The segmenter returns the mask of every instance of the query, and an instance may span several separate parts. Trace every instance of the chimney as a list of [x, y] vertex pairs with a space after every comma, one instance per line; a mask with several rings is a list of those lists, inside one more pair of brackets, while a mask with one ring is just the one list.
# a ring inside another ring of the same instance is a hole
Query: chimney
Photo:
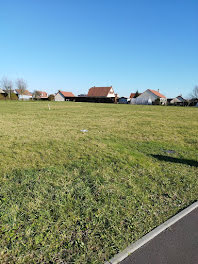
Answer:
[[159, 93], [159, 88], [158, 91]]

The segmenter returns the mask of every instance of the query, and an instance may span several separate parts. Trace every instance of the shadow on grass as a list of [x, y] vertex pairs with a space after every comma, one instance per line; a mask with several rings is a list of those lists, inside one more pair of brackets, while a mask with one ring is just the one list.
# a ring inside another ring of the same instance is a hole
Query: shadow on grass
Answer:
[[170, 156], [158, 155], [151, 155], [155, 158], [161, 161], [171, 162], [176, 163], [185, 164], [191, 166], [198, 167], [198, 162], [194, 160], [183, 159], [171, 157]]

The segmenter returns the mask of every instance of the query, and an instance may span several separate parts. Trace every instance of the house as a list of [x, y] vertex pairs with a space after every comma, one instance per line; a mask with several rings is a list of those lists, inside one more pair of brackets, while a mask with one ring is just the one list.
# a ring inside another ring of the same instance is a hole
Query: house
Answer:
[[11, 89], [7, 90], [4, 90], [0, 89], [0, 99], [3, 100], [1, 99], [12, 100], [18, 100], [18, 97], [15, 90]]
[[9, 96], [14, 93], [15, 93], [15, 90], [11, 89], [6, 89], [8, 90], [4, 89], [5, 90], [1, 89], [0, 90], [0, 94], [4, 95], [6, 98], [9, 94]]
[[32, 98], [32, 93], [31, 93], [27, 90], [23, 91], [19, 89], [16, 89], [15, 92], [19, 100], [31, 100]]
[[59, 90], [55, 95], [54, 100], [57, 101], [74, 101], [75, 99], [75, 97], [73, 93], [71, 92], [67, 92]]
[[48, 96], [47, 92], [43, 91], [38, 91], [38, 95], [39, 94], [37, 98], [39, 100], [48, 100]]
[[93, 86], [95, 87], [91, 87], [88, 92], [88, 97], [102, 97], [111, 98], [115, 98], [115, 94], [113, 89], [112, 86], [108, 87], [97, 87]]
[[130, 103], [133, 104], [141, 104], [145, 105], [158, 104], [165, 105], [167, 101], [166, 97], [158, 91], [153, 90], [149, 89], [148, 89], [136, 98], [132, 98]]
[[136, 93], [131, 93], [130, 95], [130, 99], [134, 98], [135, 94]]
[[115, 94], [113, 89], [112, 86], [108, 87], [96, 87], [94, 86], [89, 89], [87, 97], [80, 97], [76, 100], [83, 102], [87, 102], [104, 103], [115, 103], [117, 99], [117, 95]]
[[0, 87], [0, 94], [5, 95], [6, 94]]
[[186, 100], [180, 95], [176, 97], [170, 101], [170, 105], [178, 105], [183, 106], [188, 104]]

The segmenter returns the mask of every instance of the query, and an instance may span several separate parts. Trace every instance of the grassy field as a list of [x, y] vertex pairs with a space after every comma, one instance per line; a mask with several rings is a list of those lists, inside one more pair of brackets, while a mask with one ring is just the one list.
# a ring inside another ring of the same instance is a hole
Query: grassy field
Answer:
[[[150, 106], [143, 106], [56, 102], [50, 103], [52, 109], [48, 111], [48, 102], [0, 102], [0, 252], [0, 263], [102, 263], [124, 248], [197, 199], [198, 193], [198, 108], [193, 108]], [[80, 132], [87, 128], [87, 133]]]

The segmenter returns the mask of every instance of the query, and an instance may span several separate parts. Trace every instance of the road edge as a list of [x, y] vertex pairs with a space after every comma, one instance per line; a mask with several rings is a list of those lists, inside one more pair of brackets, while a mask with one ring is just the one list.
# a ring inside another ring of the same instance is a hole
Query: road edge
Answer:
[[157, 227], [141, 238], [135, 242], [130, 244], [128, 247], [121, 252], [117, 254], [112, 258], [108, 261], [105, 262], [105, 264], [117, 264], [119, 263], [135, 251], [151, 240], [162, 232], [166, 230], [168, 228], [187, 215], [198, 207], [198, 200], [191, 205], [181, 211], [174, 216], [169, 219], [162, 224]]

